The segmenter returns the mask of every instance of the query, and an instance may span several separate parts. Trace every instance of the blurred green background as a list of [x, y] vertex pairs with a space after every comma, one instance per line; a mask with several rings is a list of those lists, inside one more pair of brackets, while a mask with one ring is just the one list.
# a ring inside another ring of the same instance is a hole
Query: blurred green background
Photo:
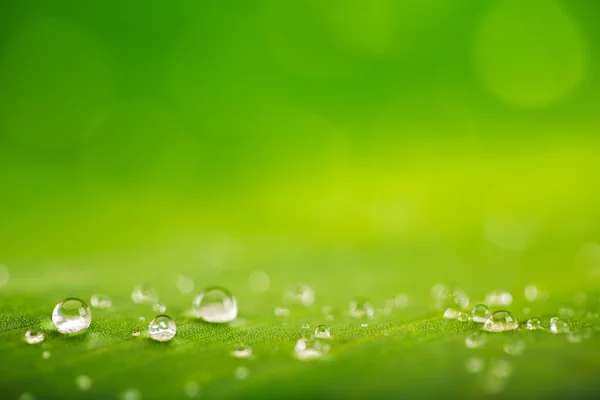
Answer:
[[5, 1], [0, 9], [0, 258], [13, 274], [65, 262], [75, 272], [84, 261], [93, 277], [107, 266], [86, 261], [122, 258], [122, 274], [165, 268], [187, 271], [225, 268], [252, 262], [270, 273], [300, 279], [304, 269], [335, 271], [361, 277], [378, 274], [380, 283], [429, 286], [437, 280], [511, 286], [511, 282], [546, 281], [574, 287], [600, 277], [600, 140], [599, 88], [600, 8], [597, 1], [345, 0], [208, 0], [161, 2], [143, 1]]

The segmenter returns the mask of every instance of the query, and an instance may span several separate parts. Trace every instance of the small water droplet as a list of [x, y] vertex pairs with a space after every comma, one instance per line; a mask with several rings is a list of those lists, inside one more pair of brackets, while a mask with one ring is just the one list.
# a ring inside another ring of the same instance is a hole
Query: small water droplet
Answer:
[[84, 301], [76, 298], [68, 298], [58, 303], [55, 307], [52, 314], [52, 320], [55, 326], [60, 333], [65, 334], [75, 333], [87, 328], [90, 326], [92, 319], [92, 314], [90, 309]]
[[568, 325], [567, 322], [557, 317], [552, 317], [550, 323], [550, 331], [555, 334], [566, 333], [568, 333], [570, 330]]
[[131, 296], [133, 301], [137, 304], [156, 304], [159, 300], [158, 294], [156, 292], [153, 288], [143, 285], [137, 285], [133, 290]]
[[142, 394], [139, 390], [134, 388], [130, 388], [122, 392], [120, 396], [120, 400], [141, 400], [142, 398]]
[[219, 287], [209, 287], [197, 296], [195, 298], [193, 302], [193, 311], [197, 318], [200, 318], [207, 322], [216, 323], [226, 323], [234, 321], [238, 314], [238, 308], [236, 298], [226, 289]]
[[91, 305], [95, 308], [102, 309], [106, 309], [111, 307], [112, 305], [112, 301], [108, 296], [100, 294], [96, 294], [91, 296]]
[[306, 306], [310, 306], [314, 304], [315, 298], [315, 292], [313, 288], [306, 284], [302, 283], [296, 285], [292, 288], [287, 291], [284, 297], [287, 302], [292, 303], [300, 304]]
[[160, 342], [169, 341], [176, 335], [176, 324], [169, 316], [165, 315], [160, 315], [153, 318], [148, 327], [148, 333], [152, 339]]
[[369, 300], [363, 297], [359, 297], [349, 302], [349, 315], [354, 318], [370, 318], [374, 316], [374, 308]]
[[484, 367], [485, 363], [484, 362], [481, 358], [473, 357], [467, 360], [465, 367], [468, 373], [476, 374], [482, 371]]
[[241, 366], [239, 367], [237, 367], [234, 372], [234, 376], [239, 380], [244, 380], [248, 378], [249, 376], [249, 371], [247, 367]]
[[527, 321], [526, 328], [529, 330], [537, 330], [542, 328], [542, 324], [540, 319], [536, 317], [532, 318]]
[[190, 382], [186, 382], [184, 386], [184, 393], [185, 393], [187, 397], [195, 397], [199, 395], [200, 389], [199, 385], [195, 382], [191, 381]]
[[472, 313], [472, 320], [479, 323], [485, 323], [486, 321], [489, 317], [491, 313], [491, 310], [484, 304], [477, 304], [473, 309], [471, 315]]
[[319, 325], [315, 330], [315, 337], [320, 339], [324, 339], [331, 338], [330, 329], [328, 326], [324, 325]]
[[275, 307], [274, 312], [275, 315], [279, 317], [286, 317], [290, 315], [290, 310], [286, 308], [280, 307]]
[[184, 294], [188, 294], [192, 292], [194, 288], [194, 282], [192, 278], [181, 275], [179, 275], [176, 282], [176, 286], [180, 293]]
[[580, 343], [582, 340], [582, 336], [576, 333], [570, 332], [567, 337], [567, 340], [572, 343]]
[[235, 345], [232, 351], [232, 355], [236, 358], [241, 359], [245, 359], [251, 357], [253, 352], [251, 347], [247, 345], [243, 344], [239, 344]]
[[503, 345], [504, 352], [510, 355], [516, 356], [522, 354], [525, 349], [525, 343], [523, 340], [517, 339], [512, 339]]
[[152, 308], [154, 312], [156, 312], [165, 313], [167, 309], [166, 305], [160, 304], [154, 304]]
[[485, 343], [485, 337], [479, 332], [473, 332], [465, 338], [465, 345], [467, 348], [474, 349], [483, 347]]
[[133, 333], [132, 331], [132, 336], [137, 337], [139, 337], [141, 333], [138, 331], [134, 331]]
[[92, 386], [93, 382], [91, 378], [89, 376], [85, 375], [81, 375], [77, 377], [75, 381], [76, 385], [81, 391], [85, 391], [89, 390]]
[[409, 299], [407, 295], [403, 294], [398, 294], [394, 299], [394, 305], [398, 308], [400, 309], [405, 308], [409, 305]]
[[34, 330], [28, 330], [25, 334], [25, 339], [28, 344], [37, 344], [43, 342], [45, 339], [45, 333]]
[[264, 293], [269, 289], [270, 285], [270, 279], [267, 273], [263, 271], [257, 270], [259, 271], [253, 271], [248, 278], [248, 282], [250, 289], [254, 292], [259, 294]]
[[49, 359], [51, 356], [51, 352], [47, 351], [44, 351], [42, 354], [42, 358], [45, 359]]
[[457, 319], [462, 322], [467, 322], [471, 319], [469, 314], [465, 312], [459, 312], [457, 316]]
[[446, 309], [443, 315], [444, 318], [449, 319], [457, 319], [458, 317], [458, 311], [452, 308], [447, 308], [449, 309]]
[[296, 343], [294, 349], [295, 357], [298, 359], [303, 361], [316, 359], [321, 357], [324, 352], [328, 350], [328, 347], [324, 346], [318, 339], [312, 338], [300, 338]]
[[518, 328], [518, 321], [509, 311], [500, 310], [491, 314], [484, 324], [484, 330], [491, 332], [502, 332], [507, 331], [514, 330]]
[[511, 293], [504, 291], [493, 291], [486, 295], [485, 302], [491, 306], [508, 306], [512, 304], [513, 299]]
[[0, 287], [4, 286], [8, 283], [10, 275], [7, 267], [3, 265], [0, 265]]

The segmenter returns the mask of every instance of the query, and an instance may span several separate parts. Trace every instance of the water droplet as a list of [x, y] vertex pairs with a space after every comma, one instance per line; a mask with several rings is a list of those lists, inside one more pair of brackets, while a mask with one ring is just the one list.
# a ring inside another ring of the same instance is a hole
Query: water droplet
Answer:
[[472, 334], [468, 335], [465, 339], [465, 345], [466, 347], [471, 349], [480, 348], [484, 346], [485, 342], [485, 337], [479, 332], [473, 332]]
[[458, 311], [452, 308], [447, 308], [449, 309], [446, 309], [443, 315], [444, 318], [449, 319], [457, 319], [458, 317]]
[[91, 378], [89, 376], [85, 375], [81, 375], [77, 377], [75, 381], [76, 385], [81, 391], [85, 391], [89, 390], [92, 386], [93, 382]]
[[394, 305], [398, 308], [400, 309], [405, 308], [409, 305], [409, 299], [407, 295], [403, 294], [398, 294], [394, 299]]
[[133, 333], [132, 331], [132, 336], [137, 337], [139, 337], [141, 333], [138, 331], [134, 331]]
[[155, 312], [165, 313], [167, 309], [167, 308], [165, 305], [161, 304], [154, 304], [152, 308]]
[[250, 275], [248, 279], [249, 286], [252, 291], [259, 294], [264, 293], [269, 289], [270, 285], [270, 279], [267, 273], [263, 271], [253, 271]]
[[518, 328], [518, 321], [509, 311], [500, 310], [491, 314], [484, 324], [484, 330], [491, 332], [502, 332], [507, 331], [514, 330]]
[[52, 321], [60, 333], [66, 334], [75, 333], [87, 328], [90, 326], [92, 319], [92, 314], [90, 309], [86, 303], [79, 299], [75, 298], [68, 298], [58, 303], [55, 307], [52, 314]]
[[503, 345], [504, 352], [510, 355], [516, 356], [522, 354], [525, 349], [525, 343], [523, 340], [517, 339], [512, 339]]
[[20, 395], [19, 400], [34, 400], [35, 398], [31, 393], [25, 392]]
[[199, 395], [200, 389], [199, 385], [195, 382], [191, 381], [184, 384], [184, 391], [187, 397], [195, 397]]
[[462, 322], [467, 322], [471, 319], [469, 314], [465, 312], [459, 312], [457, 316], [457, 319]]
[[28, 330], [25, 334], [25, 339], [28, 344], [37, 344], [43, 342], [45, 339], [45, 334], [42, 332], [37, 331], [33, 330]]
[[457, 309], [463, 309], [467, 307], [470, 300], [468, 295], [461, 289], [457, 287], [448, 287], [444, 285], [438, 284], [432, 287], [431, 293], [436, 307], [441, 310], [450, 308]]
[[247, 345], [243, 344], [239, 344], [235, 345], [232, 351], [232, 355], [236, 358], [241, 359], [245, 359], [251, 357], [253, 352], [251, 347]]
[[319, 325], [315, 330], [315, 337], [320, 339], [324, 339], [331, 338], [330, 329], [328, 326], [324, 325]]
[[486, 295], [485, 302], [491, 306], [507, 306], [511, 305], [513, 301], [511, 293], [504, 291], [494, 291]]
[[313, 338], [300, 338], [296, 343], [294, 349], [295, 357], [298, 359], [303, 361], [316, 359], [321, 357], [323, 353], [327, 351], [328, 347], [323, 345], [323, 343], [317, 339]]
[[142, 394], [139, 390], [134, 388], [130, 388], [122, 392], [120, 396], [120, 400], [141, 400], [142, 398]]
[[0, 265], [0, 287], [4, 286], [8, 283], [10, 275], [7, 267], [3, 265]]
[[532, 318], [527, 321], [526, 328], [529, 330], [537, 330], [542, 328], [542, 324], [540, 319], [535, 317], [533, 318]]
[[137, 285], [133, 290], [131, 296], [133, 301], [138, 304], [156, 304], [159, 300], [158, 295], [153, 288], [142, 285]]
[[561, 307], [558, 312], [560, 318], [571, 318], [575, 316], [575, 312], [572, 308], [566, 307]]
[[567, 337], [567, 340], [572, 343], [580, 343], [582, 340], [582, 336], [576, 333], [574, 333], [570, 332]]
[[349, 307], [349, 315], [354, 318], [369, 318], [373, 317], [374, 313], [374, 308], [369, 300], [363, 297], [358, 297], [350, 302]]
[[112, 301], [108, 296], [100, 294], [96, 294], [91, 296], [91, 305], [96, 308], [101, 309], [106, 309], [111, 307], [112, 305]]
[[491, 313], [491, 310], [484, 304], [477, 304], [473, 309], [471, 315], [472, 313], [472, 320], [479, 323], [485, 323], [486, 321], [489, 317]]
[[51, 352], [47, 351], [44, 351], [42, 354], [42, 358], [45, 359], [49, 359], [51, 356]]
[[160, 315], [153, 318], [148, 327], [148, 333], [152, 339], [160, 342], [169, 341], [175, 336], [176, 332], [176, 325], [174, 321], [169, 317], [165, 315]]
[[293, 288], [288, 291], [285, 296], [286, 300], [293, 303], [301, 304], [305, 306], [310, 306], [314, 304], [315, 298], [315, 292], [313, 288], [308, 285], [304, 284], [298, 284]]
[[286, 308], [279, 307], [275, 307], [274, 312], [275, 315], [279, 317], [286, 317], [290, 315], [290, 310]]
[[550, 323], [550, 330], [551, 332], [556, 334], [563, 333], [568, 333], [570, 330], [568, 325], [567, 322], [562, 320], [557, 317], [552, 317]]
[[234, 376], [239, 380], [243, 380], [247, 379], [249, 375], [249, 371], [247, 367], [241, 366], [239, 367], [237, 367], [234, 372]]
[[176, 282], [176, 286], [180, 293], [185, 294], [191, 293], [194, 288], [194, 282], [192, 278], [180, 275], [179, 275]]
[[467, 360], [465, 367], [468, 373], [476, 374], [482, 371], [484, 367], [484, 362], [481, 358], [473, 357]]
[[230, 292], [223, 288], [219, 287], [210, 287], [206, 289], [195, 298], [193, 302], [193, 310], [197, 318], [200, 318], [207, 322], [216, 323], [227, 323], [235, 320], [238, 314], [238, 308], [236, 299]]

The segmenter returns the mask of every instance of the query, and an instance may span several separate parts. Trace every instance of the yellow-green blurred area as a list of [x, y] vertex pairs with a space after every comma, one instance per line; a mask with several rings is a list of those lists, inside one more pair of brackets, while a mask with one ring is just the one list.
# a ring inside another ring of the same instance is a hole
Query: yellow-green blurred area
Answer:
[[[163, 264], [170, 268], [205, 268], [214, 252], [231, 258], [227, 245], [233, 243], [241, 264], [255, 251], [272, 264], [265, 269], [301, 276], [302, 265], [386, 274], [432, 280], [485, 279], [504, 272], [512, 279], [560, 279], [568, 274], [570, 285], [600, 276], [600, 191], [599, 2], [592, 0], [537, 1], [425, 0], [207, 0], [162, 2], [142, 1], [5, 1], [0, 8], [0, 261], [16, 272], [19, 267], [167, 249], [165, 253], [195, 262], [172, 267], [166, 255]], [[145, 268], [142, 261], [129, 268]]]

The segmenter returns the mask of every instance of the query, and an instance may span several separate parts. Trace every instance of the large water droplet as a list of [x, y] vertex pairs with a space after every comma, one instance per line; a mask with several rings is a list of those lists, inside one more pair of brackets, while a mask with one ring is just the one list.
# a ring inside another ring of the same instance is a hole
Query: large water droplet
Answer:
[[484, 324], [484, 330], [491, 332], [502, 332], [507, 331], [514, 330], [518, 328], [518, 321], [509, 311], [500, 310], [491, 314]]
[[247, 345], [243, 344], [239, 344], [235, 345], [232, 351], [232, 355], [236, 358], [241, 359], [243, 359], [251, 357], [253, 352], [251, 347]]
[[482, 347], [485, 343], [485, 337], [479, 332], [473, 332], [472, 334], [468, 335], [465, 339], [465, 346], [468, 348], [473, 349]]
[[76, 298], [68, 298], [58, 303], [55, 307], [52, 314], [52, 320], [59, 332], [64, 334], [75, 333], [87, 328], [88, 328], [92, 320], [92, 314], [90, 309], [84, 301]]
[[532, 318], [527, 321], [526, 328], [529, 330], [537, 330], [542, 328], [542, 324], [540, 319], [535, 317], [533, 318]]
[[324, 325], [319, 325], [315, 330], [315, 337], [321, 339], [326, 339], [331, 338], [330, 329], [328, 326]]
[[37, 344], [43, 342], [45, 339], [45, 333], [34, 330], [28, 330], [25, 334], [25, 339], [28, 344]]
[[354, 318], [369, 318], [373, 317], [374, 313], [374, 308], [370, 301], [363, 297], [359, 297], [349, 302], [349, 315]]
[[76, 378], [75, 382], [78, 389], [82, 391], [86, 391], [90, 389], [92, 387], [93, 383], [92, 379], [89, 376], [85, 375], [81, 375]]
[[100, 294], [96, 294], [91, 296], [91, 305], [95, 308], [102, 309], [106, 309], [111, 307], [112, 305], [112, 301], [108, 296]]
[[142, 285], [138, 285], [133, 289], [131, 297], [134, 302], [138, 304], [156, 304], [159, 300], [158, 294], [156, 292], [153, 288]]
[[313, 288], [306, 284], [298, 284], [287, 292], [285, 296], [286, 300], [289, 302], [301, 304], [305, 306], [310, 306], [314, 304], [315, 298], [315, 292]]
[[176, 332], [176, 324], [169, 316], [165, 315], [160, 315], [153, 318], [148, 327], [148, 332], [151, 338], [154, 340], [162, 342], [171, 340], [175, 336]]
[[491, 310], [484, 304], [477, 304], [473, 309], [471, 314], [472, 316], [472, 320], [479, 323], [485, 323], [486, 321], [489, 317], [491, 313]]
[[557, 317], [552, 317], [550, 323], [550, 331], [555, 334], [564, 333], [568, 333], [570, 330], [568, 325], [567, 322]]
[[193, 302], [193, 311], [197, 318], [200, 318], [207, 322], [216, 323], [227, 323], [235, 320], [238, 314], [238, 308], [236, 299], [230, 292], [223, 288], [219, 287], [211, 287], [206, 289], [195, 298]]
[[324, 345], [318, 339], [304, 338], [300, 338], [296, 343], [294, 349], [295, 357], [300, 360], [311, 360], [319, 358], [328, 350], [328, 347]]

